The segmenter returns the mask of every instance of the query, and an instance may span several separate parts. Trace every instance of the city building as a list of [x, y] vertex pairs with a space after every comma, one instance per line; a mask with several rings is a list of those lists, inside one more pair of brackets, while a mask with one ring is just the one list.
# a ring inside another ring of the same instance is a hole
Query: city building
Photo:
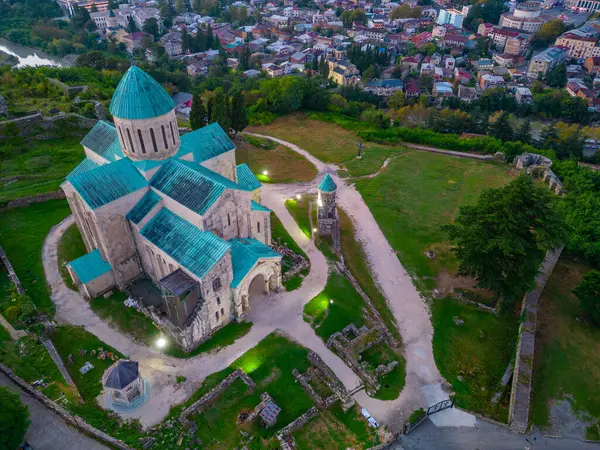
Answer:
[[524, 31], [530, 33], [536, 33], [540, 28], [544, 22], [544, 20], [540, 18], [541, 10], [541, 4], [536, 1], [525, 1], [516, 5], [514, 11], [502, 14], [499, 21], [499, 26]]
[[550, 47], [532, 58], [528, 68], [528, 73], [535, 77], [536, 77], [541, 73], [543, 77], [558, 64], [563, 63], [569, 59], [567, 49], [555, 46], [554, 47]]
[[327, 60], [329, 67], [329, 78], [335, 81], [339, 85], [344, 86], [357, 84], [360, 80], [360, 73], [356, 66], [350, 62], [350, 60], [346, 58], [341, 59], [331, 58]]
[[403, 81], [400, 79], [387, 79], [383, 80], [375, 79], [365, 85], [365, 90], [379, 96], [392, 96], [395, 92], [403, 90]]
[[174, 103], [160, 84], [136, 66], [132, 66], [120, 81], [109, 106], [115, 125], [100, 120], [81, 141], [86, 157], [68, 176], [61, 185], [88, 253], [67, 264], [67, 268], [74, 282], [86, 297], [92, 298], [114, 289], [124, 290], [144, 282], [144, 292], [153, 291], [151, 298], [143, 296], [140, 301], [153, 312], [152, 318], [160, 329], [188, 352], [209, 337], [212, 333], [234, 320], [242, 320], [250, 306], [251, 284], [267, 291], [281, 289], [281, 255], [270, 248], [271, 240], [270, 210], [260, 204], [260, 183], [246, 164], [236, 165], [235, 145], [217, 123], [179, 135]]
[[515, 98], [519, 104], [528, 103], [532, 103], [533, 101], [533, 95], [529, 88], [525, 87], [517, 87], [515, 91]]
[[580, 58], [584, 59], [589, 57], [600, 56], [600, 48], [597, 44], [597, 37], [588, 36], [584, 36], [571, 32], [567, 32], [558, 37], [555, 42], [555, 45], [565, 47], [569, 58]]
[[449, 97], [453, 96], [453, 91], [452, 84], [448, 82], [437, 82], [433, 84], [433, 95], [437, 97]]
[[440, 9], [437, 19], [437, 23], [440, 25], [448, 24], [452, 25], [457, 28], [461, 28], [466, 15], [459, 11], [455, 9]]

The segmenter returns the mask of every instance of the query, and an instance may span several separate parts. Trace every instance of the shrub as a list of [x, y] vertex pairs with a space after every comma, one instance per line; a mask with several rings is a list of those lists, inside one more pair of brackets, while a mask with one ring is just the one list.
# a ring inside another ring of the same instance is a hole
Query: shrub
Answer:
[[10, 322], [16, 322], [19, 317], [21, 313], [21, 309], [18, 305], [13, 305], [6, 308], [5, 313], [6, 319]]

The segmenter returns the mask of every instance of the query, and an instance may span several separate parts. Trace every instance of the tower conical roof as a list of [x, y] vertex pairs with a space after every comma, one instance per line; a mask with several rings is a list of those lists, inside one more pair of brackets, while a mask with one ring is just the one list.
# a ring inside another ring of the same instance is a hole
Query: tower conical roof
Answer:
[[332, 192], [336, 190], [337, 186], [332, 177], [328, 174], [326, 174], [326, 175], [319, 185], [318, 189], [323, 192]]
[[117, 118], [133, 120], [140, 119], [146, 119], [160, 116], [165, 114], [172, 110], [175, 106], [174, 102], [161, 85], [148, 74], [136, 66], [132, 65], [121, 80], [114, 94], [110, 104], [110, 113]]

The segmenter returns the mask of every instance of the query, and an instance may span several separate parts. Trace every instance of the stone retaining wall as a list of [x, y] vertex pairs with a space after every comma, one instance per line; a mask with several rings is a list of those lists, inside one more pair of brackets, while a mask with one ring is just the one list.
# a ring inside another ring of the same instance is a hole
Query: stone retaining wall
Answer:
[[84, 92], [88, 90], [88, 85], [74, 86], [70, 86], [64, 83], [57, 79], [52, 78], [48, 78], [48, 81], [52, 84], [58, 87], [63, 90], [64, 94], [68, 96], [69, 98], [81, 92]]
[[64, 191], [60, 190], [61, 191], [32, 195], [34, 196], [28, 196], [9, 201], [5, 207], [0, 209], [0, 211], [29, 206], [33, 204], [42, 203], [51, 200], [64, 199], [65, 197]]
[[60, 113], [57, 116], [45, 117], [40, 113], [35, 113], [28, 116], [7, 120], [0, 123], [0, 138], [4, 137], [2, 131], [7, 124], [15, 124], [21, 135], [25, 137], [36, 135], [45, 130], [53, 130], [57, 124], [67, 120], [73, 129], [81, 128], [86, 129], [92, 128], [98, 121], [95, 119], [91, 119], [75, 113], [68, 113], [70, 114]]
[[[343, 384], [331, 369], [325, 363], [318, 354], [309, 350], [308, 359], [312, 365], [323, 373], [325, 383], [337, 397], [340, 400], [343, 411], [346, 412], [356, 404], [355, 400], [349, 393]], [[327, 398], [325, 402], [330, 401]]]
[[282, 438], [289, 435], [295, 431], [301, 428], [311, 419], [316, 416], [319, 412], [317, 408], [313, 406], [307, 411], [303, 414], [290, 423], [277, 433], [277, 438], [281, 441]]
[[272, 398], [267, 392], [263, 392], [260, 397], [261, 401], [247, 417], [243, 421], [243, 423], [248, 423], [254, 421], [259, 415], [262, 411], [272, 399]]
[[43, 394], [24, 381], [10, 370], [7, 366], [0, 364], [0, 371], [6, 375], [25, 392], [40, 402], [41, 404], [64, 420], [67, 424], [73, 426], [85, 434], [90, 436], [106, 444], [107, 446], [121, 450], [134, 450], [121, 441], [93, 427], [79, 417], [73, 415], [68, 411], [55, 403]]
[[190, 425], [188, 419], [189, 415], [193, 414], [199, 411], [204, 405], [208, 404], [214, 400], [220, 395], [239, 378], [250, 388], [252, 389], [256, 386], [253, 380], [244, 373], [241, 369], [237, 369], [211, 390], [190, 406], [183, 410], [180, 416], [181, 422], [188, 426]]
[[0, 257], [8, 273], [10, 279], [16, 287], [17, 291], [20, 295], [24, 295], [25, 291], [21, 284], [19, 279], [10, 262], [5, 252], [0, 245]]
[[536, 279], [536, 286], [534, 290], [527, 293], [523, 299], [522, 312], [524, 319], [520, 326], [517, 346], [510, 401], [508, 422], [511, 430], [524, 434], [528, 430], [529, 411], [533, 373], [535, 338], [537, 322], [537, 307], [540, 296], [561, 254], [563, 246], [546, 254], [540, 273]]

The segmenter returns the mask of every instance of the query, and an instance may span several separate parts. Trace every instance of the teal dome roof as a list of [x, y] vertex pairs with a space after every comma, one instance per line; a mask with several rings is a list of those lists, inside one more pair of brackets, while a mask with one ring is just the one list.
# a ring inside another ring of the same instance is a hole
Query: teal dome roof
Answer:
[[175, 105], [173, 101], [161, 85], [145, 72], [134, 65], [132, 65], [121, 80], [112, 98], [110, 105], [110, 113], [117, 118], [133, 120], [140, 119], [146, 119], [160, 116], [165, 114], [174, 109]]
[[319, 185], [318, 189], [323, 192], [332, 192], [336, 190], [337, 186], [332, 177], [328, 174], [326, 174], [326, 175], [322, 181]]

